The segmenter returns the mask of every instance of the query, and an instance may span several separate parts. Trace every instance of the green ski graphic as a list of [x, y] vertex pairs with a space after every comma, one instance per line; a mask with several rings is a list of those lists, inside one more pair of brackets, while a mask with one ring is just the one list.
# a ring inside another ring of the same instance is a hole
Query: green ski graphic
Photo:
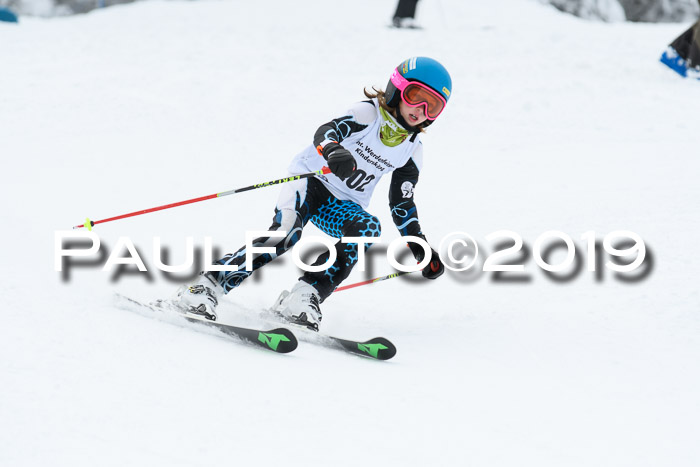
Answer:
[[382, 344], [376, 344], [358, 343], [358, 349], [363, 352], [367, 353], [369, 355], [374, 358], [378, 358], [378, 352], [381, 350], [386, 350], [388, 347]]
[[259, 341], [269, 346], [272, 350], [276, 351], [280, 342], [288, 342], [291, 340], [285, 336], [281, 334], [269, 333], [260, 332], [258, 338]]

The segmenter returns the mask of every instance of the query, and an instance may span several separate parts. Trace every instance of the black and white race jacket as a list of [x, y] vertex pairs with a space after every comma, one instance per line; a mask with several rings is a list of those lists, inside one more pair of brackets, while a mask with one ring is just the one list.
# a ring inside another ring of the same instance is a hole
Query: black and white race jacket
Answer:
[[330, 192], [339, 199], [355, 201], [366, 210], [376, 186], [382, 176], [392, 173], [389, 195], [390, 206], [393, 220], [402, 235], [411, 235], [425, 238], [421, 231], [414, 200], [414, 189], [417, 184], [422, 163], [423, 150], [419, 135], [410, 132], [404, 141], [392, 147], [383, 143], [380, 132], [383, 125], [389, 125], [395, 128], [402, 128], [391, 115], [383, 116], [376, 99], [355, 103], [344, 116], [334, 119], [318, 128], [314, 138], [314, 142], [295, 157], [289, 167], [291, 175], [320, 170], [327, 162], [318, 152], [316, 147], [324, 141], [336, 141], [352, 153], [358, 167], [352, 175], [343, 180], [333, 174], [318, 177]]

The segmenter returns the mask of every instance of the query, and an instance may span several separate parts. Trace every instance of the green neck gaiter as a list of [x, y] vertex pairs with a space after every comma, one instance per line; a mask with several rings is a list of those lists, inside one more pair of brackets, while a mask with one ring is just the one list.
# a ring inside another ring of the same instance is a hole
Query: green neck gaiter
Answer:
[[384, 145], [391, 147], [397, 146], [407, 139], [410, 133], [394, 121], [392, 116], [386, 112], [384, 108], [380, 107], [379, 109], [383, 119], [380, 130], [380, 138]]

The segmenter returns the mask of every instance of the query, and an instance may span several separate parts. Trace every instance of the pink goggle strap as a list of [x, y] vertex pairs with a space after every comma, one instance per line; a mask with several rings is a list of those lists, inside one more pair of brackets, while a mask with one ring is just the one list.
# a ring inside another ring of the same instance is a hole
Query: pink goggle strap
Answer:
[[390, 78], [391, 82], [402, 92], [409, 83], [409, 81], [404, 78], [400, 73], [397, 67], [393, 72]]

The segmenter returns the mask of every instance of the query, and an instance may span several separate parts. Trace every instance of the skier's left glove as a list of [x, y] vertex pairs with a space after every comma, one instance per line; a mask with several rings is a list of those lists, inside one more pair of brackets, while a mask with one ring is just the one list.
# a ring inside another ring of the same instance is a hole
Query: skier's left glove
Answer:
[[317, 148], [319, 152], [327, 161], [331, 172], [343, 180], [352, 174], [356, 169], [356, 161], [350, 152], [338, 143], [334, 141], [321, 143]]
[[[441, 276], [444, 272], [445, 268], [437, 252], [431, 248], [431, 262], [422, 270], [422, 274], [425, 278], [433, 280]], [[418, 244], [409, 243], [409, 247], [413, 253], [419, 264], [424, 258], [424, 250]]]

